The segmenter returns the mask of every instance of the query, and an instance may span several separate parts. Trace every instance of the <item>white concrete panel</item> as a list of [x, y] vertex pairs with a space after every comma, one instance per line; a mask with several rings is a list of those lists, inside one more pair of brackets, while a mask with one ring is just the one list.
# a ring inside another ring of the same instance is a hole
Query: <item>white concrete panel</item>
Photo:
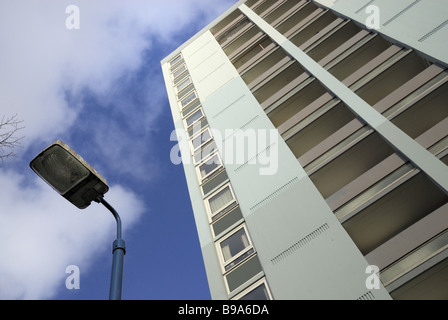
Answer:
[[329, 8], [331, 8], [337, 0], [318, 0], [314, 1], [317, 2], [317, 3]]
[[220, 46], [211, 33], [207, 31], [188, 46], [182, 52], [200, 100], [203, 101], [232, 79], [238, 76], [238, 73], [225, 54], [222, 50]]
[[356, 21], [364, 25], [372, 16], [372, 11], [366, 10], [373, 5], [378, 8], [380, 22], [379, 27], [375, 31], [387, 37], [414, 49], [426, 56], [432, 57], [436, 61], [448, 64], [448, 43], [446, 40], [448, 36], [448, 4], [446, 0], [396, 0], [392, 1], [388, 0], [339, 0], [331, 4], [329, 0], [321, 0], [316, 2], [322, 3], [340, 14]]
[[277, 299], [335, 299], [339, 300], [354, 299], [367, 295], [372, 299], [391, 299], [382, 285], [379, 289], [369, 290], [366, 286], [366, 280], [368, 276], [365, 272], [367, 263], [354, 244], [344, 231], [339, 223], [322, 201], [316, 200], [314, 190], [310, 186], [311, 182], [304, 179], [265, 205], [247, 219], [247, 223], [274, 296]]

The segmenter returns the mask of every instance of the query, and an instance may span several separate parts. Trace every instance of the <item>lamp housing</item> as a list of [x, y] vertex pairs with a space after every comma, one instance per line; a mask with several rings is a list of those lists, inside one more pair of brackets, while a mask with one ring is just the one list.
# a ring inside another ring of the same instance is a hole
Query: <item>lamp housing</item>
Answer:
[[57, 140], [39, 153], [30, 163], [31, 169], [61, 195], [77, 207], [81, 209], [88, 207], [90, 203], [106, 193], [109, 189], [106, 180], [78, 154], [66, 144], [60, 140]]

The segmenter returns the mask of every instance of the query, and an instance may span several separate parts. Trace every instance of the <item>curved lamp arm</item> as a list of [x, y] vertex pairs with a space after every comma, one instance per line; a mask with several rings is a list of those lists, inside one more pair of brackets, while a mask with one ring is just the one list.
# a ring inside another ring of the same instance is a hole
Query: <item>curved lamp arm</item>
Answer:
[[121, 300], [122, 286], [123, 270], [124, 256], [126, 251], [125, 242], [122, 238], [122, 229], [121, 220], [119, 215], [117, 211], [100, 195], [95, 200], [96, 202], [101, 203], [111, 212], [116, 220], [117, 224], [117, 239], [113, 243], [113, 259], [111, 279], [109, 298], [111, 300]]
[[117, 223], [117, 239], [122, 239], [122, 228], [121, 219], [117, 211], [105, 200], [104, 201], [104, 197], [100, 195], [95, 200], [96, 202], [101, 203], [112, 213]]

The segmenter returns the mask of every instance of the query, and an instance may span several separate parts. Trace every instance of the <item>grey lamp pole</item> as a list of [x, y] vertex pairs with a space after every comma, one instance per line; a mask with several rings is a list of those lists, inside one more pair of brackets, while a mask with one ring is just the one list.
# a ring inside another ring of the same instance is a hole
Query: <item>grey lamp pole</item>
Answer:
[[61, 195], [73, 204], [80, 209], [84, 209], [90, 205], [92, 201], [102, 203], [113, 215], [116, 220], [117, 226], [117, 237], [113, 244], [113, 259], [109, 299], [112, 300], [121, 300], [123, 273], [123, 266], [125, 251], [125, 242], [122, 238], [122, 233], [121, 220], [117, 212], [109, 203], [104, 200], [103, 195], [107, 192], [109, 188], [105, 179], [97, 172], [77, 153], [62, 141], [58, 140], [40, 152], [30, 163], [31, 169]]
[[122, 238], [121, 228], [121, 221], [120, 217], [118, 213], [102, 196], [98, 196], [94, 201], [101, 203], [112, 213], [116, 220], [117, 224], [117, 237], [113, 244], [113, 258], [111, 278], [109, 297], [109, 300], [121, 300], [122, 290], [123, 269], [125, 250], [125, 242]]

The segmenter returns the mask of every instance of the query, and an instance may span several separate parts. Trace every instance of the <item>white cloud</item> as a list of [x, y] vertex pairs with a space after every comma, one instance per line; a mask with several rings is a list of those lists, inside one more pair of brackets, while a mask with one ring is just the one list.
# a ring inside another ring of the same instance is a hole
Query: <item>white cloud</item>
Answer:
[[[0, 53], [0, 97], [1, 114], [17, 114], [24, 122], [25, 129], [21, 131], [25, 147], [38, 143], [43, 147], [79, 124], [79, 115], [88, 111], [83, 100], [86, 90], [107, 108], [100, 114], [90, 118], [89, 134], [96, 143], [97, 150], [113, 149], [122, 154], [128, 154], [127, 149], [118, 149], [118, 146], [128, 146], [136, 142], [126, 131], [117, 136], [119, 140], [103, 139], [103, 135], [112, 133], [112, 129], [102, 130], [98, 128], [120, 127], [120, 121], [126, 121], [143, 130], [139, 136], [149, 135], [161, 110], [161, 98], [166, 100], [163, 79], [151, 74], [160, 69], [159, 61], [152, 61], [155, 65], [140, 81], [140, 91], [130, 93], [124, 88], [144, 62], [142, 54], [153, 51], [153, 40], [171, 45], [176, 33], [188, 28], [189, 24], [204, 25], [198, 19], [210, 19], [230, 6], [232, 0], [214, 0], [213, 4], [205, 0], [135, 0], [131, 1], [117, 0], [41, 0], [37, 1], [5, 0], [0, 2], [0, 38], [2, 42]], [[80, 14], [80, 30], [70, 30], [66, 29], [66, 19], [70, 16], [66, 12], [67, 5], [78, 5]], [[122, 112], [122, 119], [110, 117], [113, 112]], [[141, 167], [145, 161], [133, 161], [134, 167]], [[139, 95], [139, 101], [134, 101], [135, 95]], [[67, 101], [67, 92], [72, 99]], [[148, 151], [140, 156], [148, 156]]]
[[[102, 206], [94, 203], [89, 207], [81, 211], [72, 205], [62, 197], [57, 197], [54, 191], [36, 176], [32, 185], [25, 186], [24, 176], [14, 172], [2, 170], [0, 174], [0, 201], [1, 205], [0, 216], [1, 225], [0, 242], [4, 244], [2, 248], [2, 261], [0, 265], [0, 299], [43, 299], [50, 298], [56, 293], [56, 289], [64, 283], [65, 269], [68, 265], [77, 264], [88, 266], [91, 259], [97, 253], [105, 248], [109, 248], [116, 235], [116, 225], [112, 214]], [[110, 189], [106, 196], [122, 217], [124, 231], [136, 222], [145, 209], [142, 201], [131, 192], [118, 186]]]
[[[127, 154], [128, 168], [148, 169], [148, 153], [130, 154], [129, 150], [143, 150], [146, 142], [135, 140], [135, 131], [120, 129], [120, 125], [132, 123], [149, 138], [152, 126], [160, 111], [160, 102], [165, 96], [162, 78], [160, 85], [151, 74], [145, 76], [142, 88], [148, 84], [147, 93], [142, 95], [137, 103], [120, 88], [120, 82], [142, 68], [144, 51], [152, 50], [152, 39], [157, 38], [159, 43], [171, 44], [177, 33], [193, 23], [204, 26], [198, 19], [210, 20], [229, 7], [235, 1], [229, 0], [157, 0], [103, 0], [41, 0], [37, 1], [1, 0], [0, 5], [0, 38], [2, 42], [0, 53], [0, 114], [11, 115], [17, 113], [26, 128], [20, 133], [25, 136], [24, 153], [32, 145], [45, 146], [63, 134], [70, 136], [76, 130], [88, 133], [89, 147], [112, 159], [116, 153]], [[44, 299], [53, 297], [64, 276], [61, 271], [74, 262], [88, 264], [92, 262], [95, 252], [109, 245], [116, 224], [102, 207], [93, 205], [81, 212], [61, 197], [56, 197], [55, 192], [35, 176], [31, 182], [28, 174], [0, 168], [0, 242], [2, 246], [2, 260], [0, 264], [0, 299]], [[146, 208], [142, 200], [137, 198], [134, 192], [119, 185], [112, 185], [108, 195], [117, 204], [116, 208], [123, 217], [124, 227], [131, 227]], [[77, 122], [80, 116], [89, 113], [83, 99], [86, 90], [97, 99], [104, 117], [92, 120], [86, 124]], [[80, 30], [66, 30], [67, 5], [77, 5], [80, 10]], [[115, 161], [113, 166], [105, 169], [113, 170], [121, 165]], [[159, 60], [151, 62], [159, 69]], [[135, 176], [142, 176], [141, 171], [136, 171]], [[106, 178], [108, 172], [100, 171]]]
[[[0, 39], [2, 39], [2, 49], [0, 53], [0, 103], [3, 113], [17, 113], [25, 120], [26, 128], [25, 134], [29, 143], [36, 139], [51, 140], [52, 136], [62, 133], [74, 123], [78, 109], [68, 105], [64, 95], [66, 89], [78, 95], [85, 88], [104, 98], [113, 93], [112, 87], [123, 74], [137, 70], [141, 66], [143, 50], [151, 48], [151, 38], [155, 37], [168, 43], [175, 33], [184, 28], [196, 18], [201, 7], [208, 8], [203, 13], [207, 18], [220, 12], [229, 6], [229, 1], [214, 1], [212, 6], [207, 0], [151, 0], [147, 1], [137, 0], [130, 2], [121, 0], [101, 1], [83, 0], [79, 1], [49, 0], [30, 1], [16, 0], [5, 0], [0, 3]], [[80, 8], [80, 30], [67, 30], [65, 22], [68, 16], [64, 9], [72, 3]], [[151, 92], [148, 87], [148, 94], [161, 94], [160, 90]]]

